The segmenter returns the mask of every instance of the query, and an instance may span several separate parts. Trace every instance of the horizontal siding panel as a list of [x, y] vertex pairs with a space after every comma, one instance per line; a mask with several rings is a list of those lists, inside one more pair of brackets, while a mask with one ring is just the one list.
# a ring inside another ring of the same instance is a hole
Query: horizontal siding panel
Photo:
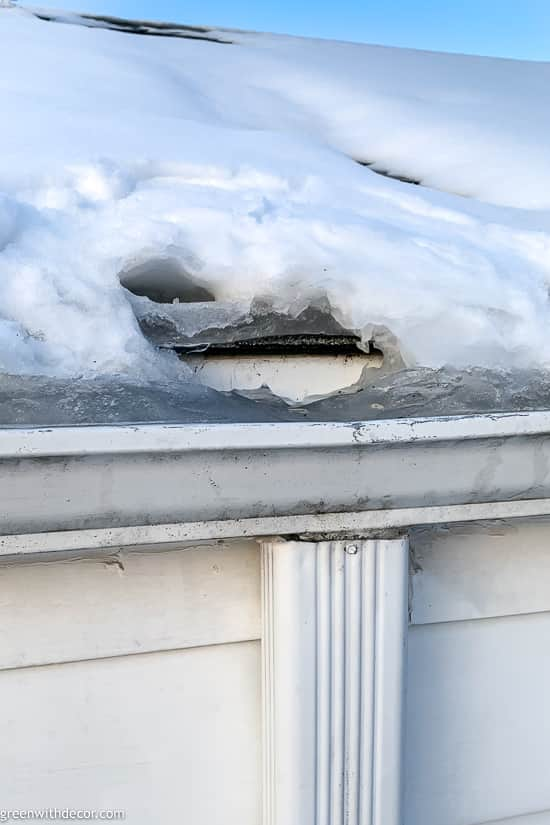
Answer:
[[194, 547], [162, 553], [128, 553], [107, 561], [98, 559], [0, 567], [0, 669], [62, 662], [258, 639], [261, 633], [260, 620], [259, 546], [252, 541]]
[[3, 809], [38, 809], [50, 807], [84, 809], [125, 809], [127, 822], [136, 825], [156, 823], [188, 823], [192, 825], [258, 825], [260, 818], [260, 643], [253, 642], [1, 672], [0, 764]]
[[419, 624], [476, 619], [550, 611], [550, 520], [538, 520], [482, 525], [465, 525], [447, 528], [430, 528], [414, 531], [411, 541], [413, 549], [412, 603], [411, 620], [413, 624]]
[[463, 825], [496, 822], [536, 811], [550, 810], [550, 793], [548, 747], [550, 740], [550, 612], [485, 620], [414, 626], [409, 631], [407, 701], [405, 825]]

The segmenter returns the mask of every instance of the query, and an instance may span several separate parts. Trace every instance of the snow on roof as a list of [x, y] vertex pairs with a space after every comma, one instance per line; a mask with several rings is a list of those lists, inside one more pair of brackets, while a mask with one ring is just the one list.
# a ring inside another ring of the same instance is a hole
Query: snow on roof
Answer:
[[176, 261], [181, 273], [220, 301], [245, 305], [266, 295], [279, 315], [299, 315], [312, 297], [322, 295], [341, 325], [368, 338], [370, 328], [387, 327], [397, 338], [407, 363], [424, 367], [546, 368], [550, 361], [548, 283], [550, 271], [550, 65], [192, 27], [124, 21], [17, 7], [0, 11], [0, 48], [9, 71], [0, 76], [0, 371], [64, 379], [73, 376], [120, 376], [129, 381], [180, 379], [183, 367], [144, 338], [133, 309], [136, 304], [119, 279], [139, 267], [154, 280], [159, 260]]

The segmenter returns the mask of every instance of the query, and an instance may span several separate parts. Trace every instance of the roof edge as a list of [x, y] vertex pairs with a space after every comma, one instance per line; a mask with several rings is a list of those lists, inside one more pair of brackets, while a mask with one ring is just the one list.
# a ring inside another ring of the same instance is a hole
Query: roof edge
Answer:
[[72, 427], [0, 428], [0, 459], [156, 453], [179, 453], [191, 451], [214, 451], [339, 448], [375, 445], [487, 439], [550, 435], [550, 410], [537, 411], [345, 422], [269, 422], [265, 423], [197, 424], [87, 425]]

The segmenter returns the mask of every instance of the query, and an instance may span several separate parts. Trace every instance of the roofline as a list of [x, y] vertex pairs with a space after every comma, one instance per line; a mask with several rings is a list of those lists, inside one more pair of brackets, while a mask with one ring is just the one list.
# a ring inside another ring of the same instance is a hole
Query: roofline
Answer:
[[72, 427], [0, 428], [0, 459], [155, 453], [179, 453], [191, 451], [214, 451], [337, 448], [377, 445], [470, 440], [550, 435], [550, 410], [539, 411], [346, 422], [281, 422], [214, 424], [198, 425], [194, 424], [90, 425]]
[[122, 546], [165, 545], [203, 539], [261, 535], [323, 534], [341, 531], [358, 533], [404, 528], [418, 524], [527, 517], [550, 515], [550, 411], [348, 423], [287, 423], [186, 426], [161, 425], [0, 430], [0, 549], [0, 556], [27, 557], [33, 547], [41, 553]]

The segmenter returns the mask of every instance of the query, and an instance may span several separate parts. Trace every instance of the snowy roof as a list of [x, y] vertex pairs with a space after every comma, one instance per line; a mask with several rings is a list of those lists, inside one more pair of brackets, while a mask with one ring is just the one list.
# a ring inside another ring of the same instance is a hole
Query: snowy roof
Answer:
[[[307, 416], [379, 417], [379, 408], [425, 410], [420, 396], [435, 386], [438, 411], [458, 412], [469, 406], [546, 405], [546, 371], [550, 361], [549, 311], [550, 245], [550, 64], [472, 57], [65, 13], [17, 7], [0, 9], [0, 49], [11, 70], [0, 77], [0, 374], [0, 393], [13, 393], [12, 417], [4, 412], [4, 424], [34, 417], [41, 387], [67, 398], [66, 418], [70, 418], [69, 387], [98, 388], [97, 417], [111, 414], [103, 404], [105, 388], [120, 387], [112, 420], [131, 415], [122, 396], [141, 386], [149, 421], [163, 412], [170, 420], [172, 399], [193, 398], [194, 416], [215, 417], [228, 400], [193, 385], [178, 359], [157, 346], [177, 348], [262, 337], [266, 331], [344, 335], [366, 346], [383, 329], [396, 339], [408, 371], [377, 377], [377, 388], [346, 398], [344, 414], [334, 398], [308, 408]], [[169, 282], [195, 303], [158, 304], [154, 292]], [[254, 402], [237, 401], [226, 416], [256, 415]], [[141, 298], [131, 294], [140, 278], [148, 282]], [[159, 387], [157, 402], [151, 396], [152, 381]], [[463, 399], [475, 388], [478, 401]], [[312, 320], [312, 307], [325, 307]]]

